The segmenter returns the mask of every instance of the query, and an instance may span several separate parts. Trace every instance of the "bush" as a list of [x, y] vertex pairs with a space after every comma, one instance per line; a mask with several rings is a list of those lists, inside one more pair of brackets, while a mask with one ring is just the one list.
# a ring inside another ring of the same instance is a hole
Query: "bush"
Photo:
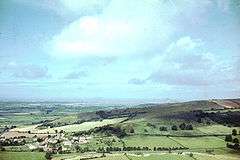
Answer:
[[232, 135], [235, 136], [237, 135], [237, 130], [235, 129], [232, 130]]
[[238, 138], [234, 138], [233, 141], [233, 143], [238, 144], [239, 144], [239, 139]]
[[232, 140], [232, 135], [226, 135], [225, 137], [225, 141], [228, 142], [232, 142], [233, 138]]
[[172, 128], [172, 130], [177, 131], [178, 129], [179, 128], [175, 125], [173, 125]]
[[186, 125], [187, 124], [183, 123], [179, 125], [179, 127], [181, 130], [185, 130], [186, 129]]
[[158, 129], [161, 131], [167, 131], [167, 127], [163, 126], [162, 126]]
[[47, 160], [51, 160], [52, 158], [52, 154], [50, 152], [46, 152], [45, 157]]

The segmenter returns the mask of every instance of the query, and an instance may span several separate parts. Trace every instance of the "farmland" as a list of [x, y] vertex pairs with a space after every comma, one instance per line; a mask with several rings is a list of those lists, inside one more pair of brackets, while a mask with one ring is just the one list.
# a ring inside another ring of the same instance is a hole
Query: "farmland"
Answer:
[[119, 160], [158, 160], [164, 159], [189, 160], [193, 159], [202, 160], [217, 160], [225, 159], [236, 160], [240, 158], [239, 152], [236, 148], [240, 129], [237, 118], [221, 121], [220, 117], [230, 117], [230, 115], [236, 116], [240, 113], [238, 109], [224, 108], [213, 102], [209, 101], [195, 101], [191, 102], [166, 104], [148, 104], [129, 107], [125, 106], [112, 106], [98, 107], [89, 107], [89, 110], [78, 104], [74, 104], [70, 110], [72, 104], [60, 104], [48, 103], [34, 105], [26, 103], [21, 104], [13, 103], [7, 103], [7, 112], [4, 108], [4, 103], [1, 103], [1, 113], [0, 124], [1, 128], [0, 149], [0, 159], [7, 160], [19, 158], [20, 159], [47, 159], [51, 158], [54, 160], [66, 159], [71, 160], [89, 158], [89, 159], [106, 160], [114, 159]]

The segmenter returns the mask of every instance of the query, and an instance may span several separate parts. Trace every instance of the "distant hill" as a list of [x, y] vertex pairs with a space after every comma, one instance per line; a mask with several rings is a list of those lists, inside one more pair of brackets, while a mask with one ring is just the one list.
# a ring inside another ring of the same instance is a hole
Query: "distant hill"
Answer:
[[240, 99], [223, 99], [221, 100], [213, 100], [212, 102], [217, 104], [225, 108], [229, 108], [236, 109], [240, 108]]

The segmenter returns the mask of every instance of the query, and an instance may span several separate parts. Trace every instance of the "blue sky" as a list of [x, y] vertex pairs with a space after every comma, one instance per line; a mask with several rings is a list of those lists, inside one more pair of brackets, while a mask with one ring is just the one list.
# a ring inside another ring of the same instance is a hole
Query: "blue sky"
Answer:
[[239, 74], [240, 66], [240, 20], [239, 16], [240, 10], [240, 2], [236, 0], [151, 0], [41, 0], [30, 1], [23, 0], [0, 1], [0, 98], [11, 100], [71, 100], [100, 98], [107, 99], [163, 99], [184, 100], [218, 98], [234, 98], [240, 96], [240, 78]]

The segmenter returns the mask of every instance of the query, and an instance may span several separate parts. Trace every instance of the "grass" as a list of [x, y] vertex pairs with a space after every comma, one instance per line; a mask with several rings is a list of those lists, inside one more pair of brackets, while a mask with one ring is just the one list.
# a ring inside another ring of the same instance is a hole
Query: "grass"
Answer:
[[184, 146], [189, 148], [192, 149], [197, 148], [201, 149], [202, 148], [206, 149], [211, 148], [224, 148], [226, 147], [226, 143], [221, 139], [217, 137], [173, 137], [171, 138]]
[[126, 118], [117, 118], [113, 119], [107, 119], [100, 121], [85, 122], [81, 124], [65, 125], [67, 126], [56, 127], [47, 129], [39, 130], [34, 130], [33, 133], [55, 133], [55, 130], [61, 131], [62, 130], [69, 133], [72, 132], [84, 131], [89, 130], [96, 127], [100, 127], [106, 125], [118, 123], [124, 120]]
[[206, 154], [194, 153], [194, 158], [196, 158], [198, 160], [239, 160], [239, 157], [227, 155], [214, 155]]
[[56, 118], [56, 116], [45, 115], [41, 114], [26, 114], [24, 115], [17, 115], [5, 116], [1, 119], [0, 120], [0, 124], [5, 125], [21, 125], [19, 126], [24, 125], [30, 125], [30, 124], [39, 122], [43, 120], [52, 120]]
[[0, 152], [0, 159], [3, 160], [45, 160], [45, 159], [44, 155], [46, 154], [39, 152]]
[[211, 126], [206, 126], [198, 127], [197, 129], [202, 132], [208, 134], [231, 134], [233, 129], [235, 129], [239, 130], [240, 128], [238, 127], [229, 127], [222, 125], [209, 125]]
[[146, 146], [152, 149], [155, 147], [167, 147], [165, 148], [172, 147], [180, 147], [182, 146], [169, 138], [165, 136], [129, 136], [123, 139], [123, 142], [124, 140], [126, 146], [130, 146], [132, 147], [136, 146], [137, 147], [139, 146], [144, 147]]
[[118, 147], [122, 148], [123, 147], [123, 143], [116, 137], [105, 137], [101, 138], [95, 137], [91, 139], [90, 140], [88, 143], [80, 145], [80, 147], [89, 147], [89, 148], [97, 150], [100, 147], [105, 147], [103, 148], [110, 147]]
[[186, 155], [168, 154], [170, 153], [163, 153], [161, 154], [144, 154], [139, 156], [129, 155], [127, 156], [132, 160], [193, 160], [190, 156]]

